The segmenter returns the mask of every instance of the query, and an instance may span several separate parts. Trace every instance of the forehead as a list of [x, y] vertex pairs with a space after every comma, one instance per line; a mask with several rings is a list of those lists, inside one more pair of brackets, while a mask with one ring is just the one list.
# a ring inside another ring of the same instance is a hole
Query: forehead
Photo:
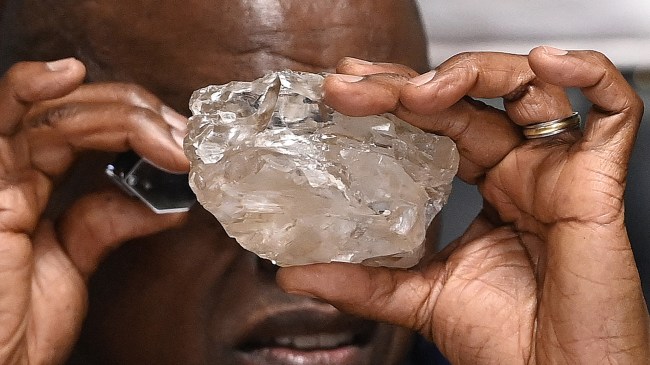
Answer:
[[409, 0], [202, 0], [188, 0], [179, 5], [179, 1], [164, 0], [160, 1], [76, 1], [71, 10], [76, 14], [73, 20], [67, 15], [65, 21], [72, 22], [76, 29], [68, 25], [87, 52], [106, 59], [117, 54], [124, 55], [156, 57], [156, 62], [163, 62], [182, 57], [191, 57], [196, 64], [208, 60], [218, 63], [239, 60], [241, 67], [273, 69], [293, 63], [307, 67], [331, 68], [341, 57], [351, 55], [366, 58], [414, 63], [407, 58], [419, 58], [424, 47], [422, 32], [415, 5]]
[[25, 13], [46, 16], [56, 13], [57, 32], [65, 32], [64, 38], [71, 43], [76, 56], [87, 64], [90, 80], [135, 82], [153, 91], [173, 106], [184, 107], [192, 90], [205, 85], [223, 83], [233, 80], [251, 80], [271, 71], [285, 69], [312, 71], [332, 70], [342, 57], [348, 56], [378, 61], [403, 63], [422, 71], [427, 67], [424, 35], [415, 3], [411, 0], [190, 0], [182, 2], [171, 0], [112, 1], [64, 0], [59, 7], [45, 7], [42, 2], [30, 0], [41, 11]]

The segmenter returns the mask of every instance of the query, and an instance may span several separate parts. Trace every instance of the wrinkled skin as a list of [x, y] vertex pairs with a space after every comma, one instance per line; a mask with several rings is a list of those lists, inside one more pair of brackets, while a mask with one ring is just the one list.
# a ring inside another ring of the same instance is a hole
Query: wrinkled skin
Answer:
[[[451, 136], [457, 143], [462, 156], [458, 177], [477, 185], [485, 200], [484, 208], [466, 232], [420, 270], [403, 271], [338, 264], [280, 269], [278, 280], [287, 291], [322, 298], [345, 310], [413, 328], [434, 341], [454, 364], [597, 364], [601, 363], [646, 364], [650, 361], [649, 319], [625, 226], [623, 199], [628, 162], [643, 110], [642, 102], [616, 69], [603, 55], [589, 51], [566, 51], [539, 46], [526, 57], [494, 53], [471, 53], [455, 56], [432, 72], [413, 78], [401, 65], [369, 64], [346, 59], [337, 70], [345, 76], [332, 76], [326, 81], [327, 102], [344, 113], [359, 115], [390, 111], [421, 128]], [[537, 140], [525, 141], [518, 127], [571, 115], [572, 111], [563, 88], [577, 86], [594, 105], [587, 118], [584, 134], [576, 130]], [[505, 111], [495, 110], [466, 97], [503, 98]]]
[[[0, 363], [62, 363], [78, 334], [86, 308], [86, 283], [108, 251], [117, 249], [91, 281], [91, 306], [81, 342], [108, 363], [224, 363], [234, 338], [247, 327], [231, 328], [283, 303], [305, 309], [317, 307], [321, 313], [334, 311], [320, 302], [284, 295], [270, 283], [273, 270], [224, 239], [217, 227], [202, 222], [210, 217], [198, 209], [187, 215], [154, 215], [143, 206], [99, 182], [98, 170], [111, 156], [89, 154], [87, 150], [120, 151], [132, 148], [162, 168], [184, 172], [188, 165], [177, 144], [185, 120], [164, 104], [183, 112], [191, 89], [208, 82], [253, 78], [276, 66], [313, 70], [330, 67], [343, 55], [410, 65], [364, 64], [348, 60], [339, 65], [340, 74], [376, 74], [360, 80], [336, 76], [327, 81], [328, 102], [343, 112], [356, 115], [391, 111], [421, 128], [454, 137], [463, 156], [459, 177], [478, 185], [486, 200], [485, 211], [453, 245], [417, 270], [399, 271], [340, 264], [283, 269], [277, 279], [288, 291], [323, 298], [350, 312], [407, 326], [434, 340], [454, 363], [648, 363], [648, 317], [624, 225], [622, 200], [627, 162], [642, 109], [637, 97], [603, 56], [586, 51], [554, 56], [549, 49], [536, 49], [528, 57], [497, 54], [463, 54], [440, 66], [434, 79], [413, 78], [425, 63], [412, 16], [396, 17], [406, 9], [390, 7], [391, 1], [314, 2], [342, 20], [355, 13], [340, 4], [352, 4], [400, 24], [350, 19], [342, 29], [318, 40], [315, 47], [295, 49], [287, 57], [282, 40], [295, 39], [294, 44], [306, 44], [304, 37], [291, 38], [292, 28], [277, 34], [290, 12], [300, 12], [305, 2], [282, 2], [289, 13], [264, 18], [233, 5], [214, 7], [206, 1], [199, 11], [145, 2], [116, 4], [83, 1], [29, 2], [28, 22], [15, 17], [17, 24], [29, 24], [32, 29], [21, 33], [34, 57], [46, 59], [76, 55], [88, 68], [73, 60], [53, 64], [24, 63], [14, 66], [0, 82], [0, 290]], [[535, 142], [523, 142], [517, 126], [565, 116], [572, 111], [560, 87], [579, 86], [595, 105], [584, 135], [575, 132]], [[506, 113], [479, 106], [465, 97], [505, 97]], [[270, 32], [227, 21], [226, 13], [254, 24], [270, 20]], [[256, 41], [224, 53], [223, 41], [239, 36]], [[320, 32], [300, 32], [305, 26], [317, 29], [335, 24], [314, 24], [310, 21], [296, 23], [297, 34], [316, 38]], [[375, 346], [403, 348], [399, 333], [389, 329], [388, 340]], [[269, 12], [279, 1], [236, 2]], [[223, 38], [194, 34], [201, 24], [213, 34], [225, 33]], [[198, 58], [187, 57], [197, 44], [208, 45]], [[224, 316], [220, 308], [241, 308], [244, 314]], [[84, 164], [66, 174], [78, 156]], [[105, 84], [97, 81], [118, 81], [143, 85]], [[64, 177], [67, 189], [55, 189]], [[379, 354], [388, 364], [396, 358]], [[83, 78], [95, 83], [81, 86]]]
[[[338, 331], [361, 331], [367, 339], [343, 363], [366, 364], [399, 364], [406, 354], [412, 332], [386, 324], [378, 325], [342, 314], [329, 304], [280, 291], [274, 280], [276, 268], [240, 248], [207, 212], [196, 206], [189, 214], [158, 215], [112, 186], [102, 172], [116, 152], [132, 149], [162, 169], [185, 172], [189, 165], [179, 145], [185, 131], [187, 104], [191, 91], [206, 84], [257, 78], [267, 71], [288, 68], [310, 71], [334, 70], [337, 61], [345, 55], [404, 63], [418, 70], [427, 69], [423, 33], [413, 3], [405, 0], [281, 1], [188, 1], [179, 12], [177, 1], [43, 1], [24, 1], [24, 12], [7, 17], [13, 24], [15, 58], [49, 60], [75, 56], [58, 62], [18, 62], [0, 78], [0, 288], [0, 364], [59, 364], [65, 362], [78, 336], [82, 363], [131, 364], [225, 364], [258, 363], [293, 364], [297, 361], [285, 358], [303, 353], [257, 349], [257, 358], [241, 348], [259, 345], [265, 333], [276, 336]], [[325, 364], [338, 363], [324, 350], [303, 363]]]

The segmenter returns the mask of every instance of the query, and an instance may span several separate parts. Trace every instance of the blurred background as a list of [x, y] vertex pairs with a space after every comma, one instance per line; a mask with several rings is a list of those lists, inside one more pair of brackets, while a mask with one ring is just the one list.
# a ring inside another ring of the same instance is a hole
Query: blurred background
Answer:
[[[650, 13], [650, 2], [639, 0], [620, 0], [616, 2], [598, 2], [586, 0], [548, 0], [541, 2], [510, 0], [491, 1], [488, 6], [483, 0], [418, 0], [427, 30], [429, 45], [429, 56], [432, 67], [459, 52], [487, 50], [526, 54], [537, 45], [549, 45], [564, 49], [594, 49], [606, 54], [619, 68], [645, 101], [647, 109], [632, 159], [626, 195], [626, 219], [630, 236], [643, 282], [646, 298], [650, 298], [650, 204], [650, 129]], [[460, 235], [480, 209], [481, 200], [475, 188], [456, 180], [450, 201], [443, 211], [443, 243], [447, 243]], [[571, 90], [570, 94], [575, 108], [584, 117], [590, 106], [577, 90]]]

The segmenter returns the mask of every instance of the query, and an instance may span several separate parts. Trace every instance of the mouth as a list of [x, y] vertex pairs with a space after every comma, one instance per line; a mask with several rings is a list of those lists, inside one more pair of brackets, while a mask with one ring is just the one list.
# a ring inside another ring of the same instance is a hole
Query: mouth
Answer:
[[237, 348], [239, 356], [243, 363], [247, 365], [275, 364], [280, 365], [354, 365], [367, 363], [368, 357], [371, 352], [370, 346], [377, 327], [376, 323], [358, 319], [341, 313], [325, 313], [317, 311], [294, 311], [296, 312], [283, 313], [269, 317], [256, 324], [246, 337], [241, 340]]

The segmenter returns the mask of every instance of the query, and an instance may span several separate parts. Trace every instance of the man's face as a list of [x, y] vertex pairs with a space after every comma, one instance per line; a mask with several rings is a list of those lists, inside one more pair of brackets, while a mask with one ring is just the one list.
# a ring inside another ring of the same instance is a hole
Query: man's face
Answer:
[[82, 338], [82, 346], [92, 359], [101, 359], [101, 364], [303, 364], [399, 364], [409, 347], [411, 334], [402, 329], [349, 316], [322, 302], [282, 292], [275, 283], [275, 266], [242, 249], [233, 239], [229, 238], [215, 219], [204, 210], [197, 208], [191, 211], [189, 219], [183, 227], [126, 244], [106, 261], [92, 281], [90, 311]]
[[[196, 205], [182, 227], [126, 244], [110, 256], [90, 282], [90, 309], [79, 346], [94, 362], [112, 364], [395, 364], [403, 358], [410, 342], [410, 334], [401, 329], [348, 316], [325, 303], [284, 293], [275, 284], [275, 267], [241, 248], [209, 213]], [[338, 60], [345, 56], [407, 64], [419, 70], [427, 68], [423, 35], [414, 5], [406, 0], [366, 0], [310, 1], [300, 0], [176, 1], [104, 2], [67, 0], [61, 8], [69, 39], [75, 44], [75, 55], [88, 65], [90, 81], [121, 81], [141, 84], [182, 113], [187, 113], [187, 102], [192, 91], [202, 86], [236, 80], [252, 80], [271, 70], [289, 69], [312, 71], [333, 70]], [[95, 160], [96, 171], [101, 171], [100, 163]]]

